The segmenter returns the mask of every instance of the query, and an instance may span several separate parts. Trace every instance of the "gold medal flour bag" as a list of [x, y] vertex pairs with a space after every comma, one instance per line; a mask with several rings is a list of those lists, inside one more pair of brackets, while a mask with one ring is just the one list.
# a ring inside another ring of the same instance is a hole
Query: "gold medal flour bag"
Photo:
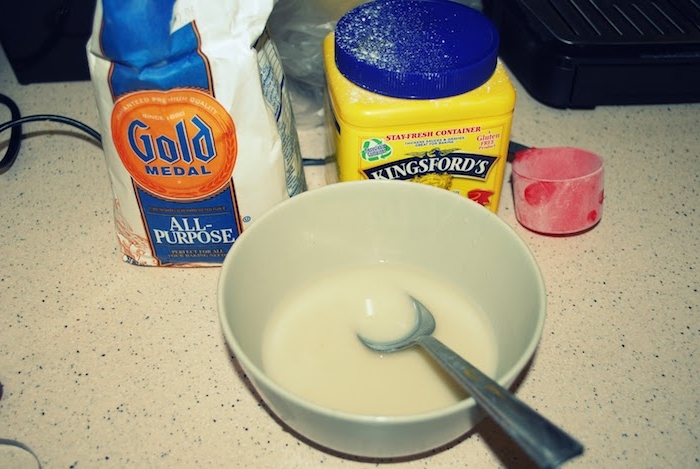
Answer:
[[306, 189], [297, 134], [278, 54], [264, 28], [274, 0], [219, 0], [215, 2], [192, 0], [98, 0], [93, 29], [88, 46], [88, 56], [103, 132], [103, 145], [114, 194], [116, 229], [125, 260], [138, 265], [195, 266], [220, 264], [238, 235], [268, 209]]

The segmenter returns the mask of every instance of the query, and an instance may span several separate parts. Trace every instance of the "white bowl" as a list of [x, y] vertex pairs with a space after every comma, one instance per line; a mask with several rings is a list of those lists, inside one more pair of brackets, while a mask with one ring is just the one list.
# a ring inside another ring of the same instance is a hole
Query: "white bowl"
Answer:
[[340, 453], [371, 458], [409, 456], [440, 447], [467, 433], [484, 415], [472, 398], [436, 411], [406, 416], [362, 416], [325, 408], [290, 393], [266, 375], [262, 362], [262, 339], [267, 320], [286, 294], [328, 269], [364, 263], [393, 262], [411, 265], [451, 282], [484, 310], [495, 334], [498, 359], [495, 377], [502, 386], [510, 386], [527, 365], [539, 342], [545, 317], [546, 295], [540, 271], [529, 249], [511, 228], [497, 216], [474, 202], [444, 190], [412, 182], [360, 181], [335, 184], [301, 194], [273, 208], [245, 231], [233, 245], [223, 264], [218, 287], [219, 315], [225, 337], [234, 355], [261, 397], [284, 424], [315, 443]]

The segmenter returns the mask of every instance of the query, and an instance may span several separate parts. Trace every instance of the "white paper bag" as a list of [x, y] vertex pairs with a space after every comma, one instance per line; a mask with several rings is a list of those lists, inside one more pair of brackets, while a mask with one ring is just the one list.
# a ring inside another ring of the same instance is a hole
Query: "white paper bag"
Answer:
[[274, 205], [306, 189], [297, 134], [278, 53], [264, 28], [274, 1], [219, 0], [215, 2], [194, 0], [99, 0], [97, 5], [92, 35], [88, 44], [88, 58], [103, 130], [103, 146], [114, 193], [116, 230], [125, 260], [138, 265], [195, 266], [220, 264], [230, 247], [244, 229]]

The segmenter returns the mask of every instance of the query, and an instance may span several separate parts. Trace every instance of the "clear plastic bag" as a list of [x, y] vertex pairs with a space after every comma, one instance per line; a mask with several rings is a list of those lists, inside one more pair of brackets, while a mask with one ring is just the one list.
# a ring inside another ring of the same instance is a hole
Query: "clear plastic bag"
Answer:
[[[297, 126], [301, 128], [315, 127], [323, 124], [323, 98], [325, 83], [323, 68], [322, 41], [334, 28], [336, 23], [345, 12], [366, 1], [360, 0], [278, 0], [269, 18], [268, 28], [278, 50], [289, 84]], [[482, 9], [482, 0], [453, 0], [478, 10]]]
[[323, 124], [323, 92], [325, 84], [324, 79], [322, 49], [322, 40], [334, 29], [336, 21], [347, 11], [364, 1], [358, 0], [278, 0], [269, 19], [268, 28], [279, 52], [290, 87], [297, 126], [302, 127], [314, 127]]

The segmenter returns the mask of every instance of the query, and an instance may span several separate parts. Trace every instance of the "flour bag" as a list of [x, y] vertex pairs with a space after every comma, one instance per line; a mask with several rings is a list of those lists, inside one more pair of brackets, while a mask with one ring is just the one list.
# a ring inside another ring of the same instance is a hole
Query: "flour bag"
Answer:
[[277, 51], [264, 28], [273, 6], [274, 0], [146, 0], [99, 0], [97, 4], [92, 35], [87, 45], [90, 70], [97, 100], [103, 136], [103, 146], [113, 190], [115, 225], [124, 260], [139, 265], [162, 266], [199, 266], [219, 264], [242, 231], [270, 208], [306, 189], [297, 133]]

